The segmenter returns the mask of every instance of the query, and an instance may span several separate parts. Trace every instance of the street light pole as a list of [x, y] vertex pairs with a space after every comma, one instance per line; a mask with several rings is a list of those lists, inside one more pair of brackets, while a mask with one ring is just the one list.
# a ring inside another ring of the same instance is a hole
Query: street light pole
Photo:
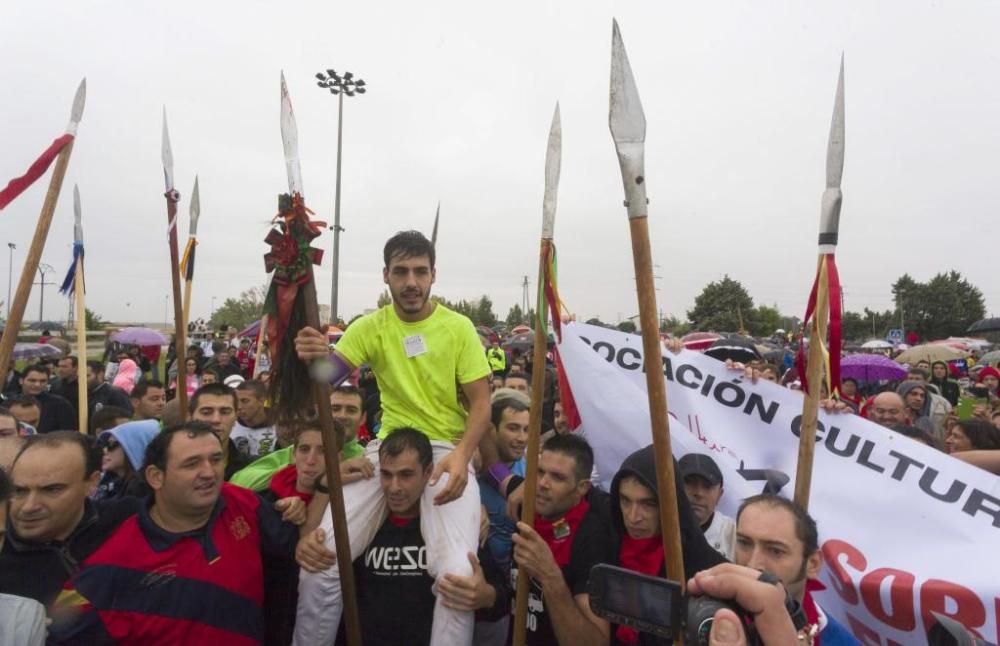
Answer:
[[45, 276], [54, 271], [54, 268], [49, 265], [42, 263], [40, 263], [37, 270], [40, 275], [40, 282], [35, 284], [40, 285], [39, 323], [44, 322], [44, 290], [46, 285], [53, 285], [56, 283], [46, 282]]
[[336, 325], [339, 320], [338, 313], [340, 242], [340, 233], [344, 230], [340, 224], [341, 178], [343, 110], [343, 95], [352, 96], [366, 93], [366, 83], [361, 79], [354, 79], [352, 72], [345, 72], [342, 76], [337, 74], [334, 69], [327, 69], [325, 73], [321, 72], [316, 74], [317, 84], [320, 88], [327, 89], [333, 94], [338, 96], [338, 123], [336, 179], [334, 224], [330, 228], [333, 232], [333, 252], [331, 294], [331, 322]]

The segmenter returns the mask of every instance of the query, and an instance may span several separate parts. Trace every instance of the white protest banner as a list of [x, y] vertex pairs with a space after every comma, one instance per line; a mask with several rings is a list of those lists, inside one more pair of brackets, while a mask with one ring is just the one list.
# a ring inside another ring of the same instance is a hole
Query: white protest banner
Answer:
[[[924, 644], [932, 610], [952, 616], [991, 642], [1000, 643], [997, 617], [1000, 612], [1000, 478], [851, 414], [828, 414], [820, 412], [809, 513], [817, 520], [825, 564], [821, 579], [828, 589], [816, 595], [817, 602], [866, 644]], [[798, 446], [797, 430], [802, 408], [802, 394], [765, 381], [753, 384], [715, 359], [689, 351], [674, 355], [664, 349], [663, 363], [671, 415], [671, 437], [675, 458], [693, 451], [711, 454], [724, 473], [724, 495], [719, 509], [733, 517], [741, 499], [768, 489], [792, 498]], [[601, 483], [606, 489], [624, 457], [651, 442], [640, 336], [574, 323], [564, 326], [559, 351], [582, 422], [581, 431], [594, 446]]]

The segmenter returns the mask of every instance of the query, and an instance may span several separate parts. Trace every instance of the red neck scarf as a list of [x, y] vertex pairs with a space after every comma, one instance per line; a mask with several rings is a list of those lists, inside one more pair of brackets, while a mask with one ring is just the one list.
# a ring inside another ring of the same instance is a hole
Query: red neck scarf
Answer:
[[294, 464], [290, 464], [274, 473], [270, 482], [269, 489], [280, 499], [291, 497], [297, 497], [303, 500], [307, 504], [312, 500], [313, 494], [299, 492], [296, 488], [297, 478], [297, 470]]
[[[619, 554], [620, 566], [626, 569], [651, 576], [658, 576], [665, 560], [662, 539], [660, 535], [639, 539], [632, 538], [626, 532], [623, 537]], [[639, 633], [633, 629], [625, 626], [619, 626], [616, 632], [617, 641], [622, 644], [630, 645], [639, 644]]]
[[[810, 592], [814, 590], [818, 591], [826, 589], [819, 581], [809, 580], [806, 585], [806, 591], [803, 598], [802, 607], [807, 619], [809, 625], [819, 625], [819, 614], [817, 606]], [[820, 636], [817, 632], [813, 642], [814, 646], [819, 646], [820, 642]]]
[[556, 562], [560, 568], [566, 567], [569, 563], [572, 545], [579, 525], [589, 509], [589, 503], [584, 499], [566, 513], [563, 517], [554, 521], [548, 521], [536, 516], [534, 523], [534, 528], [550, 547]]

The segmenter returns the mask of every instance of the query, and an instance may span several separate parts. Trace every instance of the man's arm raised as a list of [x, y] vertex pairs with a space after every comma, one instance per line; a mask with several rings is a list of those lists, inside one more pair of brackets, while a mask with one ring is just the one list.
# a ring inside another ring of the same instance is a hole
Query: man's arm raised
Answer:
[[435, 498], [435, 504], [442, 505], [460, 498], [468, 481], [468, 466], [474, 454], [489, 426], [490, 418], [490, 392], [487, 378], [483, 377], [469, 383], [460, 385], [469, 403], [469, 409], [463, 436], [457, 447], [447, 456], [435, 464], [430, 482], [431, 486], [438, 481], [442, 474], [446, 473], [450, 476], [447, 485]]

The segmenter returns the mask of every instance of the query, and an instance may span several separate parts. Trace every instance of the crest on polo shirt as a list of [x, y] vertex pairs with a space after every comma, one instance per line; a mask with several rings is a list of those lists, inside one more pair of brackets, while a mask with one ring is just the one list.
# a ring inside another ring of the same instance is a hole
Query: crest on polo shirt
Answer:
[[232, 534], [236, 540], [241, 540], [249, 536], [251, 529], [245, 518], [241, 515], [229, 522], [229, 527]]

